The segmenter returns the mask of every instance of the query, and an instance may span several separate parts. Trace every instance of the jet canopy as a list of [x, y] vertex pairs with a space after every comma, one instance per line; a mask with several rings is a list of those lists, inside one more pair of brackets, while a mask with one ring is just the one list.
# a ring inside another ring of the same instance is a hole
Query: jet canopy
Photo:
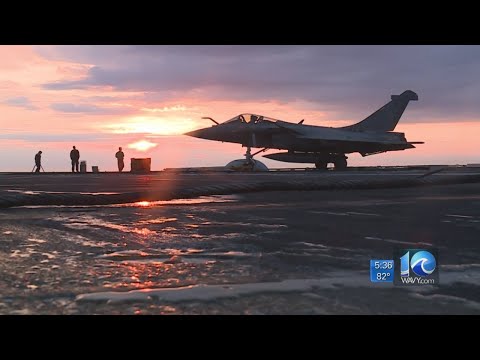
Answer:
[[226, 123], [224, 124], [231, 123], [238, 121], [242, 123], [244, 123], [255, 124], [266, 120], [274, 122], [278, 120], [266, 117], [265, 117], [261, 115], [251, 114], [241, 114], [223, 123]]

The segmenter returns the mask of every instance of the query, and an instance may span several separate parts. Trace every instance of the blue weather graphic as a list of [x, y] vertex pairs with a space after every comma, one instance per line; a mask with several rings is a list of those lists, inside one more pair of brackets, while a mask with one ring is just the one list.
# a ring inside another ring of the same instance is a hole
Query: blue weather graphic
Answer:
[[426, 276], [431, 275], [434, 271], [436, 267], [436, 262], [435, 258], [432, 254], [427, 251], [419, 251], [414, 254], [410, 260], [410, 266], [414, 273], [419, 276]]

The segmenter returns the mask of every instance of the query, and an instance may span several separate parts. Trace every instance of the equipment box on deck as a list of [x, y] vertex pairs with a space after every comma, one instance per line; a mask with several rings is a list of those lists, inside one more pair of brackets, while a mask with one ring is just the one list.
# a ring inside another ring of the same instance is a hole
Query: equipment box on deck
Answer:
[[131, 158], [131, 172], [150, 172], [151, 170], [151, 158]]

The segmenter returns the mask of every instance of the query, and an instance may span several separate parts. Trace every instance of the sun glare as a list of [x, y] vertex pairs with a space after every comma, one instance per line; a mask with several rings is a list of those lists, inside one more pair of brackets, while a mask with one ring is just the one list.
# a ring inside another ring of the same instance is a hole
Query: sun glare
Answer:
[[133, 149], [140, 151], [146, 151], [159, 145], [146, 140], [141, 140], [136, 142], [135, 142], [128, 145], [127, 147]]
[[137, 202], [136, 205], [142, 207], [147, 207], [151, 206], [151, 203], [148, 201], [139, 201], [141, 202]]

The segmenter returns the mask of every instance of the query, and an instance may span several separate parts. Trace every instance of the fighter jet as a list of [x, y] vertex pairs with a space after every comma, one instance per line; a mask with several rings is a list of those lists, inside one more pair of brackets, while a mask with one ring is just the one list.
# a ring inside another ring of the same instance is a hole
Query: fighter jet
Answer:
[[[410, 142], [406, 140], [404, 133], [393, 132], [409, 102], [418, 100], [418, 95], [410, 89], [399, 95], [392, 95], [390, 101], [365, 119], [353, 125], [341, 127], [327, 127], [304, 124], [304, 119], [297, 123], [293, 123], [254, 114], [242, 114], [222, 123], [208, 117], [202, 118], [211, 120], [215, 125], [186, 133], [185, 135], [216, 141], [238, 143], [247, 148], [245, 165], [253, 164], [253, 156], [270, 149], [288, 150], [287, 151], [264, 155], [264, 157], [279, 161], [293, 163], [312, 163], [319, 169], [327, 169], [328, 163], [333, 163], [335, 170], [344, 170], [347, 166], [347, 154], [356, 153], [366, 156], [392, 151], [396, 151], [415, 148], [414, 144], [423, 144], [423, 142]], [[263, 148], [255, 153], [251, 154], [251, 148]]]

